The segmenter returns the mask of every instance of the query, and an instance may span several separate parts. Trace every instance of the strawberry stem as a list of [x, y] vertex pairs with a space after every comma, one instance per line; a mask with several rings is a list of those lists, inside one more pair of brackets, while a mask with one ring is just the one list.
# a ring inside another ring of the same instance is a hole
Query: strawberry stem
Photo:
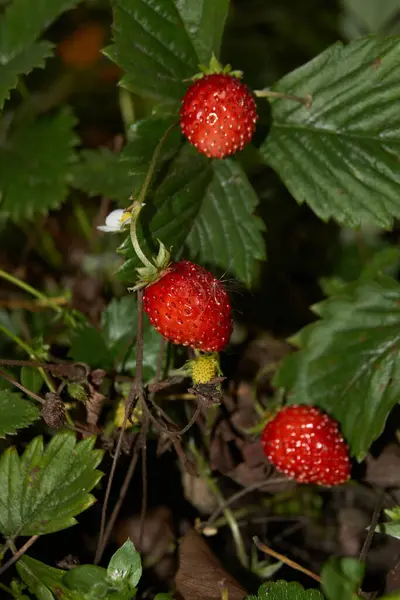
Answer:
[[136, 201], [132, 204], [131, 211], [132, 215], [130, 225], [130, 235], [132, 244], [134, 249], [137, 256], [144, 266], [151, 268], [153, 268], [153, 264], [146, 256], [142, 250], [139, 243], [137, 235], [137, 221], [143, 205]]
[[266, 90], [255, 90], [254, 92], [255, 96], [263, 98], [269, 98], [267, 97], [275, 98], [286, 99], [295, 101], [305, 105], [307, 108], [311, 108], [312, 98], [311, 94], [307, 94], [304, 98], [296, 95], [283, 93], [264, 89]]
[[147, 258], [140, 246], [137, 235], [137, 221], [141, 210], [144, 204], [144, 200], [148, 191], [157, 163], [161, 150], [168, 136], [172, 130], [177, 124], [177, 122], [173, 122], [167, 129], [158, 143], [155, 149], [142, 187], [138, 199], [133, 201], [132, 205], [127, 210], [131, 211], [130, 235], [132, 244], [137, 256], [144, 266], [150, 268], [150, 269], [154, 267], [153, 263]]

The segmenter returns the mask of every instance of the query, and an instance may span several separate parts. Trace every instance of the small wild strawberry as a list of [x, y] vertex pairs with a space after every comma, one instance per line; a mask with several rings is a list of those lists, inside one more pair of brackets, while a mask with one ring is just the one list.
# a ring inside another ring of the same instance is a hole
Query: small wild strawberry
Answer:
[[174, 343], [188, 346], [205, 351], [220, 351], [228, 344], [232, 329], [231, 308], [228, 294], [221, 282], [208, 271], [199, 265], [184, 260], [169, 265], [159, 279], [144, 288], [143, 305], [151, 323], [164, 337]]
[[183, 133], [194, 146], [202, 153], [209, 157], [221, 159], [242, 149], [250, 141], [254, 133], [257, 116], [255, 100], [245, 84], [240, 81], [236, 72], [229, 72], [229, 68], [222, 69], [221, 65], [213, 58], [210, 63], [210, 68], [203, 68], [204, 74], [191, 85], [184, 96], [180, 113], [180, 124]]
[[312, 483], [327, 486], [339, 485], [349, 480], [351, 467], [347, 445], [339, 432], [338, 423], [315, 407], [304, 405], [292, 405], [282, 409], [276, 415], [265, 427], [262, 436], [262, 444], [264, 453], [277, 469], [301, 483]]

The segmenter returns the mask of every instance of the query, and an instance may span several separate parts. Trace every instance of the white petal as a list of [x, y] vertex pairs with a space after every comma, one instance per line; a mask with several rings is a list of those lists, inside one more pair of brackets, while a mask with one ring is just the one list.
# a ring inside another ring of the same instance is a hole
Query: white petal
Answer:
[[117, 209], [108, 214], [105, 221], [106, 226], [113, 228], [113, 230], [117, 231], [121, 229], [122, 219], [122, 218], [124, 214], [124, 210], [122, 209]]

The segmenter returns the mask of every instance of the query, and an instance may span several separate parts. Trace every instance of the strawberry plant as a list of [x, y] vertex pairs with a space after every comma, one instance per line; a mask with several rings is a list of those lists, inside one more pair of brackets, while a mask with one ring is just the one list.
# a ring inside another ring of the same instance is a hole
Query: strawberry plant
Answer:
[[[398, 224], [400, 216], [400, 6], [398, 1], [348, 0], [323, 6], [314, 0], [262, 3], [255, 0], [2, 0], [0, 8], [0, 595], [18, 600], [127, 600], [134, 597], [300, 600], [350, 600], [363, 597], [400, 598], [398, 577], [399, 501], [400, 302]], [[258, 577], [258, 594], [246, 595]], [[204, 540], [216, 536], [220, 543], [208, 546]], [[210, 547], [228, 568], [225, 572]]]

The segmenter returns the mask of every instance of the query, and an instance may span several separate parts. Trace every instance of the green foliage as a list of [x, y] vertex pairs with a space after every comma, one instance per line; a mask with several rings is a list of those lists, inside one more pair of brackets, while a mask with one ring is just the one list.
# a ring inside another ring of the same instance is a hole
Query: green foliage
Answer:
[[262, 233], [265, 229], [263, 222], [253, 214], [259, 202], [257, 195], [247, 179], [246, 175], [237, 161], [227, 159], [223, 161], [214, 161], [213, 166], [213, 176], [187, 240], [189, 251], [192, 257], [202, 263], [216, 265], [226, 270], [249, 287], [257, 280], [259, 261], [265, 260], [265, 249]]
[[35, 42], [42, 33], [61, 13], [78, 4], [78, 0], [35, 0], [35, 6], [33, 11], [31, 0], [13, 0], [6, 9], [0, 20], [0, 110], [8, 97], [9, 91], [17, 86], [19, 76], [28, 73], [36, 67], [44, 67], [45, 59], [51, 56], [52, 44], [43, 41]]
[[0, 439], [7, 435], [14, 434], [18, 431], [16, 430], [29, 426], [40, 417], [40, 412], [36, 406], [29, 400], [21, 396], [21, 394], [4, 390], [0, 390]]
[[39, 392], [43, 384], [43, 378], [40, 372], [37, 368], [27, 366], [23, 366], [21, 369], [20, 378], [21, 384], [32, 392], [37, 393]]
[[257, 595], [247, 596], [245, 600], [323, 600], [322, 594], [316, 590], [306, 590], [299, 583], [293, 582], [288, 583], [288, 582], [282, 580], [282, 581], [264, 583], [260, 587]]
[[312, 95], [312, 102], [309, 108], [294, 101], [276, 99], [272, 100], [272, 120], [271, 131], [261, 148], [265, 160], [274, 168], [297, 201], [307, 203], [322, 220], [334, 218], [341, 224], [356, 227], [365, 222], [391, 228], [394, 219], [400, 216], [399, 188], [400, 118], [397, 99], [400, 93], [400, 82], [396, 66], [400, 58], [400, 38], [367, 37], [353, 42], [346, 46], [335, 44], [311, 61], [283, 78], [273, 87], [273, 91], [300, 96]]
[[[137, 122], [130, 129], [128, 142], [119, 155], [113, 153], [106, 149], [83, 151], [81, 155], [82, 160], [71, 169], [69, 181], [73, 186], [83, 190], [90, 195], [104, 195], [112, 199], [119, 200], [122, 206], [128, 206], [130, 194], [137, 196], [143, 184], [151, 160], [158, 143], [168, 129], [176, 120], [176, 116], [166, 116], [164, 117], [151, 117]], [[182, 143], [179, 129], [175, 126], [166, 138], [157, 161], [158, 170], [176, 153]]]
[[289, 403], [318, 405], [338, 420], [354, 456], [361, 460], [383, 429], [388, 414], [400, 397], [400, 366], [398, 346], [400, 335], [400, 317], [398, 309], [400, 302], [400, 283], [382, 274], [373, 280], [360, 280], [339, 289], [336, 295], [314, 306], [313, 310], [320, 320], [306, 327], [291, 340], [302, 349], [285, 359], [275, 378], [275, 384], [287, 389]]
[[391, 509], [385, 509], [385, 514], [390, 520], [386, 522], [379, 523], [376, 527], [375, 531], [380, 533], [384, 533], [393, 537], [400, 540], [400, 507], [398, 506]]
[[59, 207], [66, 197], [67, 191], [67, 175], [70, 161], [73, 155], [73, 147], [78, 142], [74, 132], [75, 120], [71, 113], [68, 109], [64, 109], [54, 116], [41, 118], [30, 124], [19, 125], [12, 133], [7, 141], [7, 145], [0, 148], [0, 184], [1, 210], [3, 214], [16, 221], [31, 219], [39, 214], [45, 214], [51, 209]]
[[198, 70], [199, 63], [208, 63], [212, 53], [218, 54], [228, 6], [228, 0], [205, 0], [200, 3], [196, 0], [188, 0], [181, 2], [174, 0], [166, 0], [162, 3], [156, 3], [149, 0], [112, 0], [114, 11], [114, 33], [115, 45], [110, 47], [107, 52], [108, 56], [124, 69], [125, 75], [121, 83], [125, 87], [141, 95], [164, 101], [177, 103], [185, 92], [184, 80], [193, 76]]
[[109, 563], [107, 570], [107, 574], [108, 578], [114, 581], [127, 581], [133, 589], [137, 586], [142, 574], [142, 566], [140, 556], [136, 550], [133, 543], [128, 539], [120, 549], [114, 554]]
[[74, 525], [76, 521], [74, 517], [93, 504], [94, 498], [89, 492], [100, 479], [101, 473], [95, 469], [102, 457], [102, 451], [93, 450], [95, 437], [77, 443], [74, 435], [70, 433], [57, 433], [45, 448], [41, 436], [34, 438], [20, 458], [14, 447], [9, 447], [0, 457], [0, 530], [5, 537], [51, 533]]
[[332, 558], [324, 565], [321, 573], [322, 581], [322, 588], [328, 600], [354, 600], [359, 597], [357, 592], [361, 585], [364, 576], [365, 566], [356, 559], [352, 558], [346, 558], [342, 559]]
[[[136, 339], [137, 321], [136, 298], [133, 294], [119, 299], [113, 298], [101, 315], [102, 331], [87, 323], [84, 323], [73, 331], [69, 355], [74, 361], [86, 363], [93, 368], [101, 368], [108, 370], [115, 368], [119, 372], [134, 374], [136, 369]], [[145, 379], [153, 377], [156, 371], [160, 344], [160, 336], [145, 316], [144, 329], [144, 345], [146, 349], [143, 361], [144, 375]]]
[[136, 591], [136, 586], [141, 576], [141, 560], [131, 541], [128, 540], [111, 558], [107, 569], [93, 565], [84, 565], [72, 568], [69, 572], [51, 567], [26, 555], [18, 561], [17, 566], [18, 573], [23, 581], [28, 587], [30, 592], [40, 600], [53, 600], [55, 594], [58, 598], [61, 592], [63, 600], [97, 600], [101, 598], [108, 600], [131, 600]]

